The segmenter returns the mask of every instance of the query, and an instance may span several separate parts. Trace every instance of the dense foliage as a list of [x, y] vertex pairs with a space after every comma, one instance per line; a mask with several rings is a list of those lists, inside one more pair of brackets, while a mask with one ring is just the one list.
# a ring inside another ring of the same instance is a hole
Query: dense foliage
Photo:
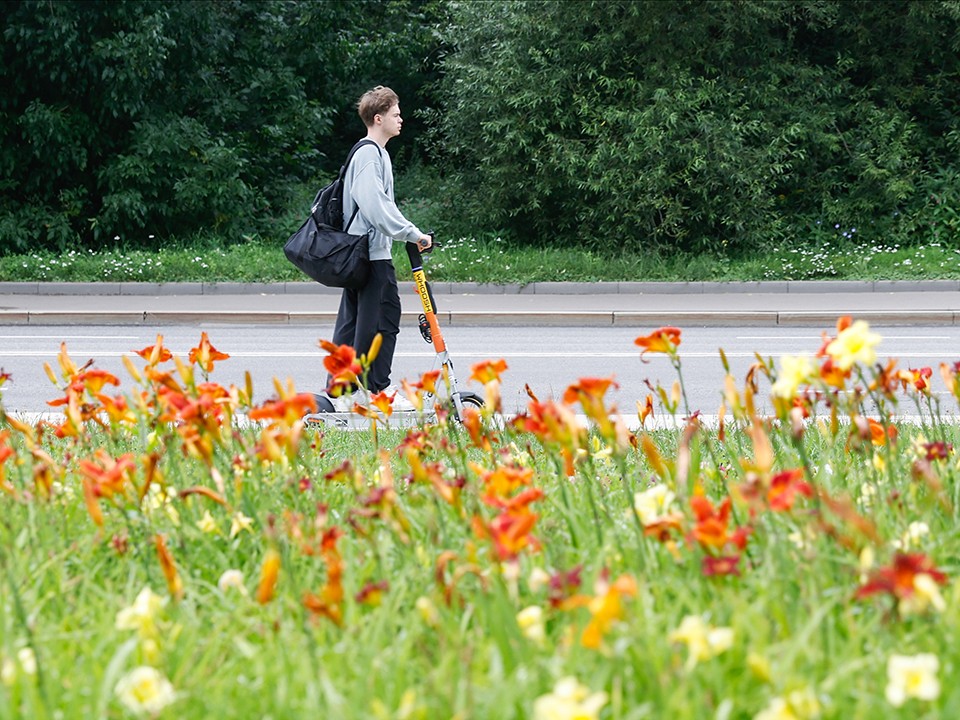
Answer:
[[937, 233], [936, 222], [957, 233], [955, 182], [960, 139], [957, 98], [960, 4], [953, 2], [666, 2], [521, 0], [501, 3], [456, 3], [443, 84], [442, 145], [477, 200], [476, 212], [525, 236], [549, 242], [576, 240], [601, 245], [751, 248], [818, 230], [834, 239], [873, 228], [875, 238]]
[[283, 238], [296, 223], [308, 194], [334, 170], [361, 129], [353, 107], [360, 92], [377, 83], [397, 89], [407, 121], [403, 136], [390, 144], [400, 172], [413, 171], [397, 190], [418, 200], [423, 223], [449, 236], [498, 232], [523, 243], [731, 252], [756, 250], [775, 242], [845, 243], [852, 237], [878, 242], [951, 241], [960, 233], [960, 112], [960, 1], [735, 0], [643, 2], [621, 0], [464, 2], [450, 0], [307, 2], [303, 0], [240, 0], [48, 2], [21, 0], [3, 4], [0, 121], [0, 253], [112, 244], [141, 247], [206, 232], [236, 243], [248, 234]]
[[138, 247], [152, 239], [207, 229], [228, 236], [268, 229], [291, 202], [292, 187], [338, 167], [342, 148], [363, 129], [351, 105], [364, 88], [382, 82], [410, 92], [423, 76], [415, 53], [424, 49], [424, 31], [406, 30], [422, 3], [307, 3], [284, 0], [234, 0], [171, 2], [24, 2], [5, 3], [2, 64], [5, 93], [0, 98], [0, 176], [0, 249], [8, 251], [72, 245], [78, 236], [97, 245], [115, 238]]

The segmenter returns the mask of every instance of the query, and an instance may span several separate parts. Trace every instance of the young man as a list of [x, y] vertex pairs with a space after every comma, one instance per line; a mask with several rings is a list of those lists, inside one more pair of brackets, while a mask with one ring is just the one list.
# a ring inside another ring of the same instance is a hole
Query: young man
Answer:
[[[388, 141], [400, 134], [402, 126], [398, 95], [389, 88], [378, 86], [362, 95], [358, 103], [358, 112], [367, 129], [366, 138], [374, 142], [363, 145], [356, 151], [344, 178], [343, 217], [349, 218], [358, 210], [352, 223], [344, 229], [352, 234], [362, 234], [370, 231], [369, 252], [371, 271], [367, 283], [358, 290], [345, 289], [342, 295], [332, 342], [353, 346], [358, 354], [366, 353], [378, 332], [382, 337], [382, 346], [368, 373], [365, 390], [374, 393], [384, 391], [394, 397], [394, 410], [406, 410], [414, 408], [389, 382], [401, 315], [401, 307], [395, 270], [391, 258], [391, 242], [416, 242], [422, 251], [429, 248], [432, 240], [399, 212], [394, 199], [394, 183], [391, 159], [385, 148]], [[355, 400], [364, 401], [364, 389], [359, 389], [354, 397], [336, 398], [333, 403], [338, 411], [350, 410]]]

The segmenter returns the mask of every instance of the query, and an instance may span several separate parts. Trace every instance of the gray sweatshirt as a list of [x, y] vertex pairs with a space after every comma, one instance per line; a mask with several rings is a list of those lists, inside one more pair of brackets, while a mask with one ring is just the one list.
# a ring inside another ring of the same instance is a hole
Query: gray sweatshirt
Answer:
[[360, 147], [354, 155], [344, 179], [344, 190], [343, 215], [346, 223], [358, 206], [359, 211], [350, 226], [344, 229], [352, 234], [363, 234], [373, 228], [369, 242], [369, 257], [371, 261], [391, 259], [391, 241], [406, 242], [416, 242], [422, 234], [418, 228], [401, 214], [395, 203], [392, 164], [389, 154], [375, 144], [368, 143]]

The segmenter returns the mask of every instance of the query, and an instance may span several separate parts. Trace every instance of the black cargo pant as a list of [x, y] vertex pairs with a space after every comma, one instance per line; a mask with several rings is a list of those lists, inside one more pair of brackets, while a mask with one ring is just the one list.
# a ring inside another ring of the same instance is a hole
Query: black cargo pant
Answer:
[[359, 356], [368, 352], [375, 335], [380, 332], [382, 338], [382, 346], [368, 373], [365, 385], [370, 392], [378, 392], [389, 386], [391, 370], [401, 318], [401, 306], [395, 270], [391, 260], [379, 260], [370, 262], [371, 270], [367, 283], [358, 290], [345, 289], [342, 295], [335, 327], [333, 343], [351, 345]]

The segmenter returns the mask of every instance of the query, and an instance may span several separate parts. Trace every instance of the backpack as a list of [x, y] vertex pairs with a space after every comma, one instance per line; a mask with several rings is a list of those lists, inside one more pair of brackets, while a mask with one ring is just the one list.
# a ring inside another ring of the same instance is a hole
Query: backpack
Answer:
[[376, 144], [366, 139], [357, 143], [351, 150], [335, 181], [321, 189], [314, 200], [310, 213], [300, 229], [289, 238], [284, 246], [284, 252], [288, 260], [312, 279], [328, 287], [358, 289], [365, 284], [369, 275], [369, 232], [362, 235], [352, 235], [345, 231], [357, 216], [357, 207], [346, 226], [343, 222], [343, 182], [347, 168], [356, 150], [364, 144]]
[[369, 139], [363, 139], [354, 145], [349, 154], [336, 179], [328, 185], [320, 189], [311, 205], [311, 213], [318, 225], [326, 225], [333, 228], [346, 230], [354, 220], [357, 210], [345, 226], [343, 220], [343, 206], [344, 178], [348, 167], [356, 151], [364, 144], [377, 144]]

